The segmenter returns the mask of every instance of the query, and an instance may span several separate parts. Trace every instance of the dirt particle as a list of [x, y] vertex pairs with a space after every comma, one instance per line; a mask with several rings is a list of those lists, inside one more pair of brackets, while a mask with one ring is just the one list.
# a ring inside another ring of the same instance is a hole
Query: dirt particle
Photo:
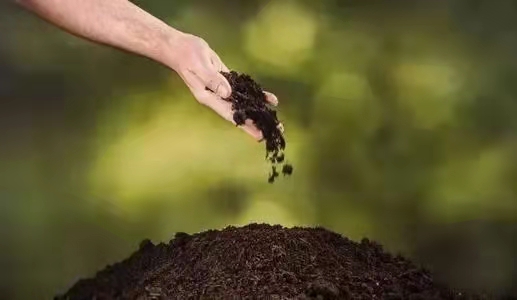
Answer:
[[282, 169], [282, 173], [285, 175], [291, 175], [293, 171], [293, 169], [292, 165], [288, 164], [284, 164], [286, 165], [283, 165]]

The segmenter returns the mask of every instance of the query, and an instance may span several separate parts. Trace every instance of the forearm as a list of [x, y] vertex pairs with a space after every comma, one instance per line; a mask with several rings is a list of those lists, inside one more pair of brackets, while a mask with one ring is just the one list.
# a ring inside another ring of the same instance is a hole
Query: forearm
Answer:
[[16, 0], [24, 7], [50, 22], [73, 34], [95, 42], [104, 44], [147, 57], [166, 65], [174, 65], [172, 51], [175, 41], [182, 33], [174, 29], [127, 0]]

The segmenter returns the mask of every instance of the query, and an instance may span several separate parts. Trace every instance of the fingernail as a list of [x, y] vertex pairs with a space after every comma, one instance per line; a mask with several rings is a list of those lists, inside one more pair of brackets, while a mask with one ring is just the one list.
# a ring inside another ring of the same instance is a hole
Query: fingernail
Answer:
[[277, 106], [278, 104], [278, 100], [277, 96], [269, 92], [265, 91], [264, 94], [266, 95], [268, 102], [269, 102], [274, 105]]
[[276, 96], [272, 95], [271, 97], [272, 99], [272, 103], [273, 101], [274, 105], [278, 105], [279, 104], [278, 100]]

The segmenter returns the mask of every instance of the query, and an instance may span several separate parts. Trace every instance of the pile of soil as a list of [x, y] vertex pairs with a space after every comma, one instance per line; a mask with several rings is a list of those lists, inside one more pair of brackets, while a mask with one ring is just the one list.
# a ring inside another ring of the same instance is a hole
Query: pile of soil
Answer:
[[446, 286], [435, 282], [430, 272], [413, 264], [402, 257], [385, 253], [380, 245], [367, 239], [357, 243], [323, 228], [287, 228], [262, 224], [253, 224], [243, 227], [228, 227], [220, 231], [212, 230], [192, 235], [180, 232], [167, 244], [162, 243], [155, 245], [148, 240], [141, 243], [139, 250], [123, 261], [99, 272], [94, 279], [80, 280], [65, 295], [54, 298], [74, 300], [100, 299], [416, 299], [485, 299], [479, 296], [472, 296], [454, 291]]
[[232, 88], [232, 95], [226, 100], [231, 102], [234, 113], [233, 118], [237, 126], [244, 124], [247, 119], [252, 120], [258, 129], [262, 131], [265, 142], [266, 150], [266, 158], [271, 164], [271, 171], [268, 181], [272, 184], [279, 175], [277, 168], [278, 164], [283, 164], [281, 172], [285, 175], [290, 175], [293, 170], [292, 165], [284, 162], [284, 152], [286, 144], [275, 109], [268, 104], [262, 87], [247, 74], [240, 74], [234, 71], [228, 73], [220, 72], [228, 81]]

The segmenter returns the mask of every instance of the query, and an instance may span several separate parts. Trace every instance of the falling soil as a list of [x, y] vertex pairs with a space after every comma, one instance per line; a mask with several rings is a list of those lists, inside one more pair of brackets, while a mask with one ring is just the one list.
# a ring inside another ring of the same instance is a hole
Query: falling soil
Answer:
[[72, 300], [109, 299], [423, 299], [486, 299], [479, 296], [469, 296], [455, 291], [435, 281], [429, 271], [415, 265], [401, 256], [394, 256], [383, 251], [380, 245], [367, 239], [357, 243], [323, 228], [287, 228], [262, 224], [251, 224], [243, 227], [228, 227], [220, 231], [212, 230], [192, 235], [179, 233], [167, 244], [162, 243], [155, 245], [148, 240], [142, 242], [139, 249], [127, 259], [101, 271], [92, 279], [79, 280], [66, 294], [55, 298]]
[[232, 88], [232, 95], [226, 100], [231, 101], [234, 113], [233, 118], [237, 126], [243, 125], [247, 119], [252, 120], [257, 128], [263, 133], [266, 149], [266, 158], [271, 164], [271, 171], [268, 180], [272, 184], [279, 175], [277, 168], [278, 164], [283, 164], [281, 172], [285, 175], [291, 175], [293, 169], [292, 165], [285, 163], [284, 151], [286, 144], [281, 128], [281, 124], [278, 119], [276, 111], [267, 101], [263, 90], [260, 85], [256, 82], [248, 75], [232, 71], [228, 73], [222, 72], [229, 82]]

